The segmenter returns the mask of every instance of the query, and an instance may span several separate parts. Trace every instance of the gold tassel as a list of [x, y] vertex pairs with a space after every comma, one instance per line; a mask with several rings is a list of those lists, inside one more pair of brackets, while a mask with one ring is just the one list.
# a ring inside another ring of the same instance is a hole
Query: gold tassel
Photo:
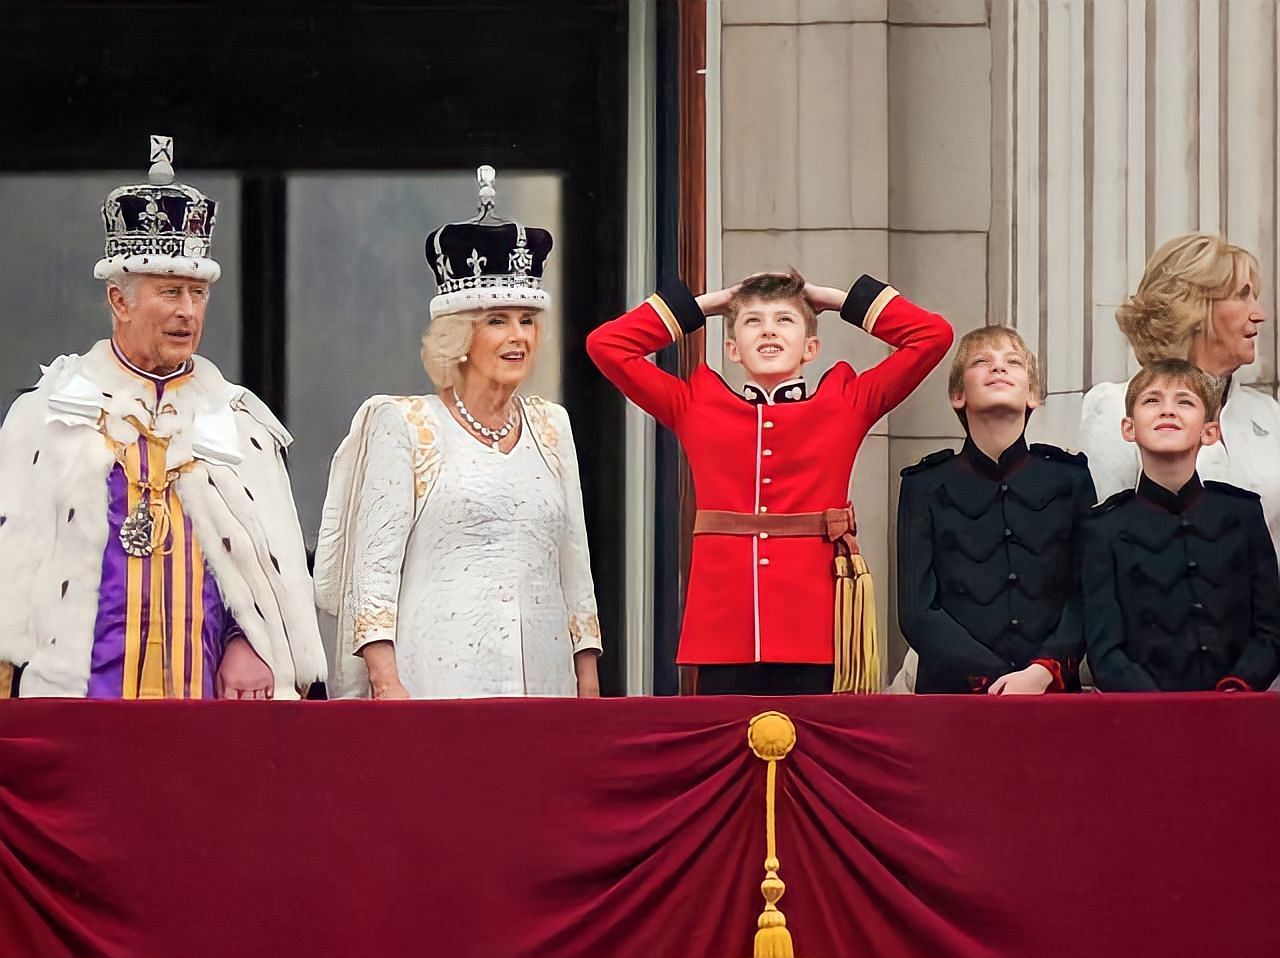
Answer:
[[753, 717], [748, 725], [748, 743], [754, 755], [767, 762], [766, 799], [766, 825], [767, 855], [765, 863], [766, 875], [760, 886], [766, 904], [758, 919], [753, 952], [755, 958], [794, 958], [794, 946], [784, 915], [776, 906], [785, 891], [785, 885], [778, 875], [780, 863], [777, 857], [775, 823], [777, 763], [787, 755], [796, 742], [795, 726], [785, 714], [770, 710]]
[[864, 557], [855, 551], [852, 555], [837, 554], [835, 561], [836, 582], [835, 605], [835, 643], [833, 692], [838, 693], [879, 693], [883, 687], [881, 654], [878, 635], [873, 581]]

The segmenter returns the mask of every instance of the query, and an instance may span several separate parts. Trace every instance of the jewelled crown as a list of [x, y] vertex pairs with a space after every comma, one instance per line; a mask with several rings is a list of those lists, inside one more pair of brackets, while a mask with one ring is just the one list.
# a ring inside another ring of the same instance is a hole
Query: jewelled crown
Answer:
[[479, 207], [477, 216], [469, 221], [447, 224], [430, 233], [426, 240], [426, 257], [435, 277], [439, 293], [431, 301], [431, 317], [473, 309], [512, 307], [547, 309], [551, 299], [542, 286], [543, 272], [553, 244], [552, 235], [546, 230], [497, 219], [492, 213], [496, 202], [495, 171], [491, 166], [482, 166], [477, 170]]
[[217, 204], [195, 188], [174, 182], [172, 137], [152, 135], [150, 139], [150, 166], [148, 183], [118, 187], [108, 195], [102, 209], [106, 239], [104, 257], [96, 263], [94, 278], [105, 280], [125, 273], [172, 274], [213, 282], [220, 277], [220, 265], [209, 257]]

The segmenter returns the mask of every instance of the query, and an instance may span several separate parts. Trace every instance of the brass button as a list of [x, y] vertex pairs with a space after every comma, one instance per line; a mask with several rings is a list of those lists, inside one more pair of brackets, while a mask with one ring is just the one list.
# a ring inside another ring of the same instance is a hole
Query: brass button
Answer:
[[761, 451], [763, 456], [772, 456], [774, 452], [770, 449], [765, 449]]
[[763, 505], [759, 507], [759, 513], [763, 514], [768, 512], [768, 508], [767, 507]]
[[768, 477], [764, 477], [762, 480], [762, 484], [771, 484], [772, 478]]
[[774, 424], [772, 421], [766, 421], [762, 424], [764, 428], [773, 428]]
[[760, 558], [759, 561], [759, 565], [766, 566], [770, 563], [768, 558]]
[[766, 532], [762, 531], [759, 535], [759, 539], [768, 539], [770, 535]]

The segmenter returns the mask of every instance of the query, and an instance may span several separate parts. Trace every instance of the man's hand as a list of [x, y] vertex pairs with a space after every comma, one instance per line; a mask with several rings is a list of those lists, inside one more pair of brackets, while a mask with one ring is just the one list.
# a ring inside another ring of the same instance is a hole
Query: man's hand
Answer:
[[1041, 664], [1033, 664], [1024, 669], [1003, 675], [989, 686], [987, 693], [991, 695], [1016, 694], [1035, 695], [1044, 693], [1053, 682], [1053, 674]]
[[600, 692], [597, 668], [598, 654], [593, 650], [587, 650], [574, 654], [574, 664], [577, 683], [577, 697], [586, 698], [600, 697]]
[[268, 665], [259, 657], [245, 638], [239, 635], [230, 640], [225, 648], [222, 660], [214, 681], [214, 693], [217, 698], [228, 699], [272, 699], [274, 691], [274, 676]]

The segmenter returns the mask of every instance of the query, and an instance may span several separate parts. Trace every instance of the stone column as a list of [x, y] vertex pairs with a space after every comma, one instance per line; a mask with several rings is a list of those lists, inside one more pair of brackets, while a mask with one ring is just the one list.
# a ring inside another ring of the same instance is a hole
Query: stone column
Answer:
[[[814, 282], [845, 287], [864, 271], [892, 282], [914, 300], [946, 314], [961, 332], [987, 321], [987, 247], [991, 208], [991, 40], [985, 0], [723, 0], [721, 7], [720, 177], [723, 278], [727, 283], [756, 270], [798, 267]], [[892, 578], [898, 469], [961, 437], [958, 423], [945, 400], [945, 373], [936, 373], [901, 407], [876, 426], [859, 455], [851, 491], [858, 512], [861, 544], [879, 588], [879, 626], [890, 633], [890, 668], [895, 671], [904, 649], [897, 632]], [[820, 330], [824, 350], [808, 377], [815, 382], [832, 363], [844, 358], [861, 370], [885, 357], [886, 346], [829, 316]], [[742, 382], [736, 366], [722, 369], [731, 383]]]

